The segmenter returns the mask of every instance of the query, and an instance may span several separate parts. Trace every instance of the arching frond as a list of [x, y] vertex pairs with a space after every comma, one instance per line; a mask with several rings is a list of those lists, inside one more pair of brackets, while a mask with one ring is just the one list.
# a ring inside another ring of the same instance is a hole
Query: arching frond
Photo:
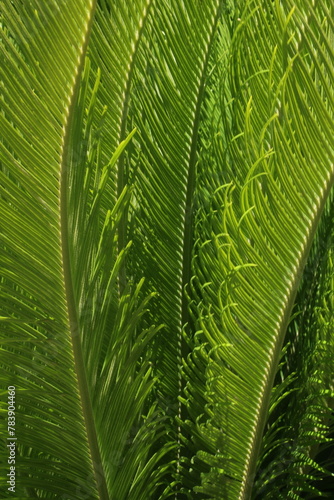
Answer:
[[0, 497], [8, 496], [8, 442], [14, 441], [16, 485], [11, 498], [178, 500], [198, 498], [225, 499], [317, 498], [332, 495], [333, 463], [333, 194], [334, 14], [331, 0], [314, 1], [126, 0], [2, 0], [0, 12], [0, 321], [1, 413], [6, 416], [8, 393], [15, 408], [15, 420], [2, 419], [3, 440]]
[[[310, 444], [325, 442], [329, 400], [332, 396], [327, 371], [332, 356], [325, 354], [322, 336], [315, 325], [299, 336], [312, 335], [288, 349], [299, 347], [298, 359], [304, 368], [293, 366], [283, 357], [282, 379], [276, 376], [281, 357], [282, 348], [299, 285], [321, 215], [333, 184], [333, 151], [331, 139], [333, 133], [332, 58], [330, 6], [324, 4], [315, 8], [304, 2], [291, 7], [258, 2], [246, 2], [232, 41], [230, 69], [230, 99], [223, 114], [220, 157], [229, 163], [221, 168], [223, 182], [218, 186], [211, 181], [216, 177], [204, 157], [198, 195], [199, 207], [195, 234], [197, 241], [193, 259], [192, 309], [198, 332], [184, 370], [187, 383], [184, 402], [191, 416], [186, 426], [191, 429], [191, 447], [198, 450], [193, 460], [198, 474], [203, 469], [201, 484], [195, 490], [212, 498], [297, 498], [299, 491], [311, 491], [317, 477], [311, 471], [323, 470], [314, 462]], [[268, 420], [271, 410], [284, 396], [287, 401], [298, 401], [307, 413], [292, 415], [293, 406], [275, 422]], [[284, 467], [284, 480], [275, 453], [279, 456], [288, 439], [288, 429], [294, 433], [295, 449], [289, 455], [290, 465]], [[264, 466], [259, 457], [272, 452], [269, 466], [274, 470], [257, 469]], [[204, 411], [199, 415], [198, 398]], [[260, 478], [253, 488], [256, 473]], [[205, 373], [197, 375], [199, 367]], [[299, 431], [293, 430], [298, 421]]]

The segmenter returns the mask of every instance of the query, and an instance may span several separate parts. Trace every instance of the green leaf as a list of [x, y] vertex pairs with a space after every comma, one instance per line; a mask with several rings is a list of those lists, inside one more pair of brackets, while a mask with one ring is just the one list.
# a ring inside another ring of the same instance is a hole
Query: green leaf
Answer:
[[[309, 444], [321, 443], [329, 429], [328, 398], [320, 398], [319, 388], [328, 382], [320, 368], [329, 358], [322, 359], [321, 335], [314, 326], [309, 333], [319, 354], [311, 353], [301, 340], [290, 349], [301, 349], [298, 353], [299, 364], [308, 368], [304, 376], [292, 362], [277, 376], [281, 353], [300, 281], [322, 213], [333, 184], [333, 150], [330, 145], [333, 132], [332, 91], [328, 83], [332, 77], [330, 65], [333, 55], [330, 39], [332, 27], [327, 18], [327, 5], [317, 5], [317, 11], [301, 2], [290, 11], [277, 3], [273, 6], [260, 2], [246, 2], [232, 40], [228, 81], [222, 91], [230, 93], [221, 121], [216, 126], [220, 134], [203, 153], [197, 196], [199, 206], [196, 227], [196, 248], [193, 254], [193, 280], [190, 295], [194, 320], [199, 333], [184, 370], [187, 383], [185, 403], [191, 416], [191, 434], [192, 448], [197, 457], [197, 473], [209, 465], [210, 471], [202, 473], [201, 486], [194, 486], [196, 491], [211, 498], [282, 498], [311, 486], [315, 476], [305, 473], [316, 465], [308, 460]], [[278, 464], [282, 455], [274, 456], [279, 440], [294, 435], [296, 450], [289, 455], [291, 466], [286, 466], [286, 474], [290, 474], [288, 486], [285, 475], [280, 485]], [[286, 406], [281, 420], [278, 411], [268, 424], [270, 406], [277, 404], [279, 393], [307, 411], [306, 416]], [[324, 380], [317, 388], [311, 378], [314, 359], [318, 359], [319, 377]], [[204, 413], [199, 423], [192, 414], [198, 415], [196, 400], [204, 396]], [[264, 445], [273, 450], [269, 462], [258, 463]], [[216, 158], [224, 158], [226, 171], [218, 170]], [[306, 421], [318, 417], [313, 432]], [[195, 374], [200, 364], [206, 367], [202, 376]], [[265, 463], [271, 468], [272, 477], [266, 477]], [[218, 174], [224, 187], [216, 190]], [[274, 434], [279, 424], [288, 430]], [[295, 376], [294, 390], [289, 398], [292, 383]], [[315, 412], [314, 401], [321, 405]], [[293, 431], [298, 422], [301, 431]]]
[[[156, 402], [148, 400], [154, 385], [151, 366], [144, 352], [152, 338], [159, 330], [159, 326], [141, 327], [141, 321], [152, 295], [144, 297], [141, 292], [143, 281], [125, 287], [121, 295], [116, 292], [119, 274], [130, 245], [118, 249], [119, 227], [130, 202], [131, 191], [126, 186], [105, 212], [102, 204], [116, 164], [135, 131], [122, 140], [104, 166], [96, 123], [103, 118], [96, 104], [100, 74], [92, 86], [89, 59], [84, 66], [87, 45], [94, 16], [95, 3], [70, 2], [60, 9], [56, 2], [13, 6], [10, 1], [3, 4], [2, 79], [9, 69], [13, 79], [3, 87], [4, 112], [1, 116], [3, 127], [1, 150], [2, 277], [1, 282], [4, 319], [1, 341], [2, 387], [16, 386], [17, 436], [17, 496], [25, 497], [83, 498], [108, 498], [116, 494], [127, 499], [131, 491], [136, 491], [136, 498], [144, 498], [148, 479], [152, 480], [151, 492], [160, 485], [161, 474], [158, 462], [173, 445], [148, 455], [161, 430], [163, 415], [156, 411]], [[14, 102], [25, 103], [17, 114]], [[33, 35], [28, 34], [32, 24]]]
[[[217, 0], [17, 0], [2, 0], [0, 12], [0, 307], [1, 427], [4, 445], [1, 454], [1, 497], [24, 498], [151, 500], [310, 498], [332, 495], [333, 458], [333, 194], [334, 14], [331, 0], [221, 2]], [[8, 445], [15, 440], [15, 491], [8, 491]], [[15, 424], [9, 419], [8, 402], [15, 407]]]

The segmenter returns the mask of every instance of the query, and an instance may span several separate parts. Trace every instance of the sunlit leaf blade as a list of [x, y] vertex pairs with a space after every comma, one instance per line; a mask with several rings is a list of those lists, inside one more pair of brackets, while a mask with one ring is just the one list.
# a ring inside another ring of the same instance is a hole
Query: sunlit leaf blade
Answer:
[[[331, 0], [266, 1], [174, 0], [30, 0], [0, 1], [0, 319], [1, 413], [6, 416], [8, 386], [16, 386], [17, 490], [12, 498], [48, 498], [141, 500], [315, 498], [332, 495], [333, 463], [333, 194], [334, 14]], [[1, 479], [6, 478], [8, 449], [1, 451]], [[6, 418], [0, 421], [6, 441]], [[9, 492], [2, 481], [0, 497]]]
[[[248, 498], [256, 493], [253, 484], [271, 402], [275, 401], [271, 395], [283, 343], [299, 284], [321, 214], [333, 183], [333, 114], [332, 67], [333, 54], [331, 16], [332, 6], [324, 2], [315, 9], [306, 1], [283, 8], [279, 3], [245, 2], [232, 42], [229, 91], [233, 100], [226, 99], [227, 105], [219, 132], [223, 136], [220, 155], [228, 162], [222, 176], [221, 188], [211, 181], [216, 175], [204, 158], [198, 194], [199, 204], [196, 230], [197, 244], [193, 260], [194, 279], [190, 292], [191, 306], [199, 333], [195, 338], [195, 346], [184, 369], [187, 384], [185, 403], [192, 418], [189, 423], [198, 451], [194, 464], [199, 471], [207, 464], [212, 471], [202, 473], [202, 485], [195, 490], [214, 498]], [[300, 454], [296, 452], [288, 490], [291, 494], [311, 487], [312, 475], [303, 477], [303, 471], [311, 468], [301, 432], [299, 443]], [[259, 496], [278, 494], [273, 474], [272, 485], [257, 483]], [[321, 397], [310, 377], [304, 391], [310, 391], [313, 383], [313, 396], [299, 393], [300, 400]], [[192, 409], [197, 398], [203, 396], [206, 402], [201, 418]], [[320, 431], [311, 438], [320, 443], [324, 438]], [[307, 348], [298, 356], [307, 363]], [[199, 366], [205, 369], [205, 377], [196, 375]], [[289, 391], [292, 378], [281, 391]], [[285, 425], [293, 425], [287, 412]]]
[[[2, 329], [1, 383], [4, 388], [10, 384], [16, 387], [17, 420], [17, 497], [54, 495], [60, 498], [69, 492], [79, 499], [82, 488], [93, 498], [97, 498], [97, 489], [93, 473], [93, 466], [86, 433], [73, 357], [71, 334], [64, 281], [62, 240], [66, 231], [60, 220], [60, 190], [70, 112], [95, 5], [87, 0], [67, 3], [47, 2], [12, 3], [2, 1], [1, 62], [2, 101], [0, 154], [1, 158], [1, 240], [2, 268], [1, 272], [2, 310], [9, 317], [17, 319], [18, 323], [7, 322]], [[33, 473], [30, 462], [35, 462]]]

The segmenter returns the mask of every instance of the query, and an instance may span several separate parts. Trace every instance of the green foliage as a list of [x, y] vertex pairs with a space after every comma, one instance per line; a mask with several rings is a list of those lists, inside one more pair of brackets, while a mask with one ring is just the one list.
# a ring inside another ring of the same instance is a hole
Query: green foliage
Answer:
[[[218, 0], [18, 0], [2, 0], [0, 12], [0, 239], [1, 259], [0, 292], [1, 440], [1, 498], [148, 500], [208, 498], [213, 500], [333, 497], [333, 293], [334, 65], [334, 10], [332, 0], [222, 2]], [[8, 492], [7, 387], [15, 386], [16, 492]]]

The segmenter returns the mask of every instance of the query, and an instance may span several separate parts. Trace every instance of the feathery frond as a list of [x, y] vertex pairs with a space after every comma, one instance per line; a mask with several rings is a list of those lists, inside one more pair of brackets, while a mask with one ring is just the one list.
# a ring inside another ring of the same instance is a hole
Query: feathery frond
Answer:
[[[266, 1], [174, 0], [28, 0], [2, 0], [0, 16], [0, 236], [1, 266], [0, 285], [1, 413], [5, 415], [8, 387], [16, 387], [15, 419], [16, 486], [11, 498], [114, 499], [153, 500], [207, 498], [219, 500], [310, 498], [333, 495], [333, 462], [333, 206], [334, 13], [331, 0]], [[3, 497], [8, 495], [8, 431], [5, 417], [0, 488]]]

